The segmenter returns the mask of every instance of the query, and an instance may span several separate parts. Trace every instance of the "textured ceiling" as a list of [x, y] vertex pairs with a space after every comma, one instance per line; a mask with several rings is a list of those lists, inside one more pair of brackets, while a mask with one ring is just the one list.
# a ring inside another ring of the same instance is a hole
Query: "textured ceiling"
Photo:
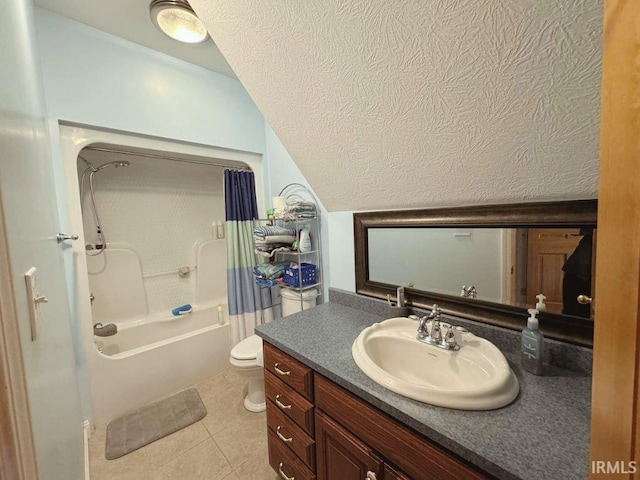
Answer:
[[151, 22], [149, 14], [149, 6], [152, 0], [34, 0], [37, 6], [138, 44], [200, 66], [235, 79], [235, 74], [211, 39], [200, 45], [187, 45], [173, 40], [161, 33]]
[[600, 0], [300, 0], [292, 2], [277, 0], [191, 0], [191, 4], [207, 26], [216, 43], [321, 200], [330, 211], [449, 205], [512, 201], [595, 197], [597, 190], [602, 6]]

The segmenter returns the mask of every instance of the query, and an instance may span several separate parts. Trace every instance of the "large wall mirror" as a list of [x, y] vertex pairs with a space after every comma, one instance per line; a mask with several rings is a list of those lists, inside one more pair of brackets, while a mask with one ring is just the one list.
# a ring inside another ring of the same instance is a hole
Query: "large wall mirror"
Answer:
[[540, 314], [541, 329], [547, 336], [583, 345], [592, 345], [593, 329], [593, 287], [595, 276], [595, 259], [597, 200], [535, 203], [440, 209], [354, 213], [354, 225], [357, 293], [384, 299], [389, 295], [394, 299], [397, 286], [407, 286], [407, 299], [412, 306], [428, 307], [437, 302], [444, 312], [513, 329], [521, 329], [525, 324], [528, 308], [534, 308], [544, 294], [545, 308]]

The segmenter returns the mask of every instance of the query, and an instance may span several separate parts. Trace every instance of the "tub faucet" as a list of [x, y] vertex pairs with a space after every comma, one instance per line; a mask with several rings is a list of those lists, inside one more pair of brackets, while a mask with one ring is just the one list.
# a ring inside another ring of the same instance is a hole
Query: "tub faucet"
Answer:
[[93, 325], [94, 336], [105, 337], [114, 335], [118, 332], [116, 324], [111, 323], [104, 325], [101, 323], [97, 323]]

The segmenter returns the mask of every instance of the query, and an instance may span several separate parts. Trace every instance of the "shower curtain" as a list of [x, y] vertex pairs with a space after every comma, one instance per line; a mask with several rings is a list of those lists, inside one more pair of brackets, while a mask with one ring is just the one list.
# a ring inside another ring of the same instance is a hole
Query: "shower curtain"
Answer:
[[226, 212], [227, 262], [227, 287], [232, 346], [254, 333], [255, 326], [268, 322], [273, 318], [271, 295], [270, 288], [259, 288], [254, 281], [253, 268], [257, 263], [254, 247], [253, 231], [258, 217], [254, 176], [253, 172], [229, 170], [225, 170], [224, 175], [225, 208]]

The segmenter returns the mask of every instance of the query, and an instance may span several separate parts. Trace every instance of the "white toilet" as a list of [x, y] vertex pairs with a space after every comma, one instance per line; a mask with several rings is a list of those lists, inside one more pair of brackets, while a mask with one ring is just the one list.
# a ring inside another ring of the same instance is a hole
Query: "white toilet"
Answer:
[[239, 373], [247, 378], [248, 382], [247, 394], [244, 400], [244, 405], [246, 409], [252, 412], [261, 412], [266, 409], [263, 366], [263, 360], [262, 339], [256, 335], [252, 335], [239, 343], [231, 350], [230, 363]]

